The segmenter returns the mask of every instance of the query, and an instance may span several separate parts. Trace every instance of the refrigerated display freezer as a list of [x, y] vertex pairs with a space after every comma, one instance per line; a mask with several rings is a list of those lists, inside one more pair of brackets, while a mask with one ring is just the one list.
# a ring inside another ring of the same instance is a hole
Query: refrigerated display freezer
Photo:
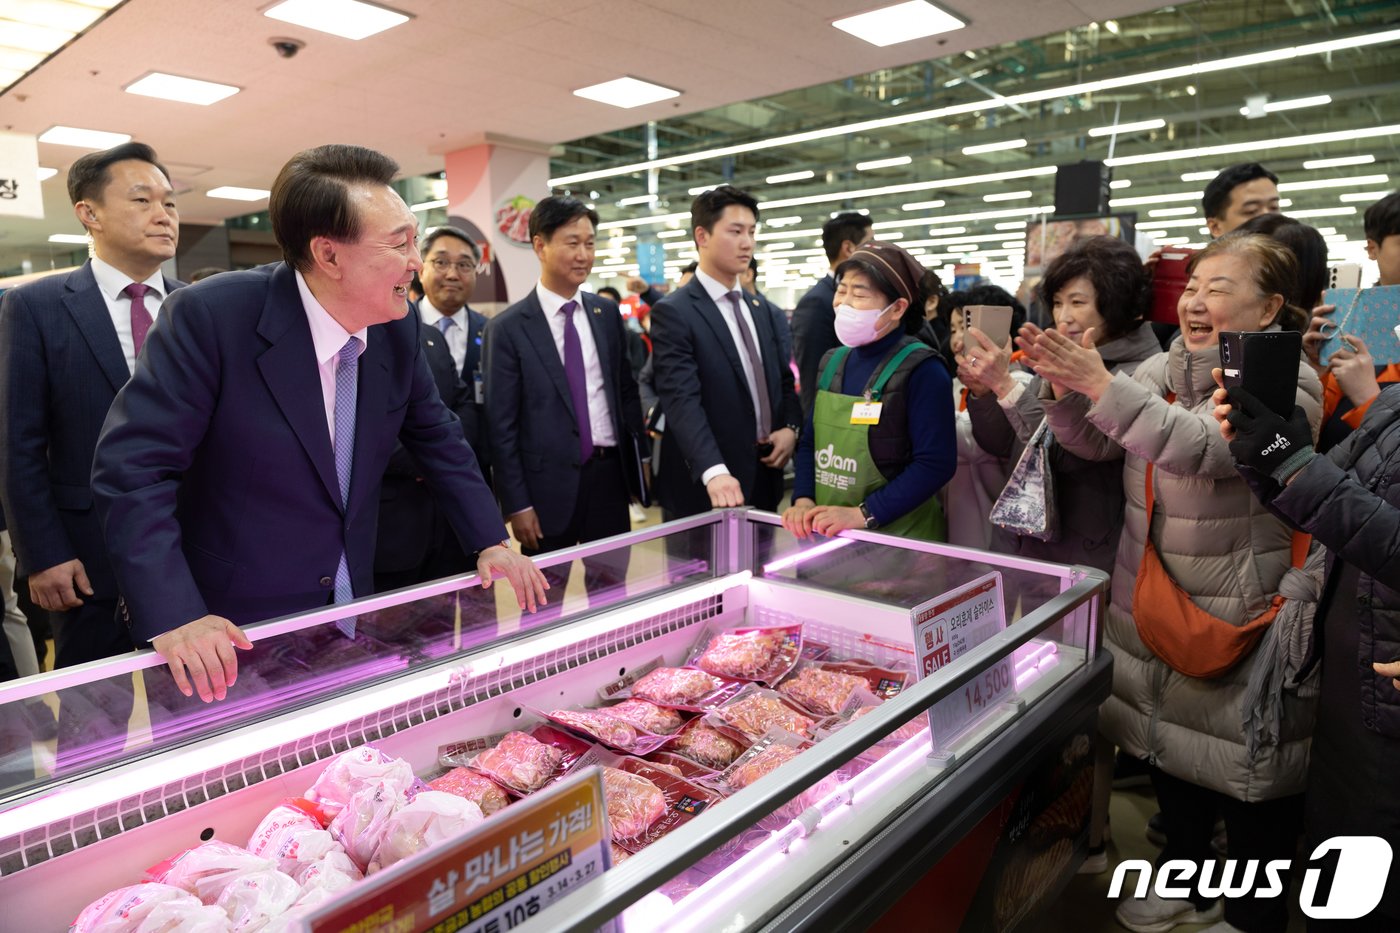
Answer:
[[[918, 665], [912, 618], [934, 598], [997, 575], [1005, 622], [873, 711], [829, 733], [782, 767], [715, 805], [516, 929], [589, 930], [622, 915], [628, 930], [865, 929], [1008, 930], [1033, 920], [1074, 871], [1086, 843], [1095, 710], [1109, 691], [1109, 657], [1099, 651], [1100, 572], [867, 533], [798, 542], [770, 514], [731, 509], [651, 528], [541, 558], [541, 566], [573, 566], [574, 589], [539, 614], [523, 615], [468, 575], [258, 625], [229, 699], [209, 706], [177, 695], [154, 654], [138, 653], [6, 684], [0, 693], [0, 819], [0, 929], [63, 930], [94, 898], [141, 880], [144, 869], [212, 837], [242, 846], [263, 816], [285, 797], [301, 796], [335, 755], [367, 742], [410, 763], [420, 777], [440, 772], [439, 750], [465, 740], [529, 727], [539, 709], [600, 706], [599, 687], [651, 663], [683, 664], [700, 637], [734, 626], [801, 623], [809, 654]], [[123, 690], [136, 694], [136, 714], [117, 732], [89, 734], [79, 748], [27, 741], [22, 705], [36, 698], [82, 711]]]

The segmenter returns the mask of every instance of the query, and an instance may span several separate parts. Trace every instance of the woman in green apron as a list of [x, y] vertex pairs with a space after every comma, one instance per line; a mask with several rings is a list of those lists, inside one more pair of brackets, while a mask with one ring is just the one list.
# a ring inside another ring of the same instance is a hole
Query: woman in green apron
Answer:
[[911, 336], [921, 328], [926, 298], [943, 292], [938, 277], [893, 243], [871, 241], [836, 268], [835, 330], [843, 345], [827, 353], [820, 364], [816, 400], [806, 422], [796, 454], [793, 505], [783, 514], [784, 527], [802, 539], [814, 533], [829, 536], [851, 528], [877, 529], [891, 534], [936, 541], [945, 539], [945, 520], [935, 495], [952, 476], [956, 466], [955, 429], [951, 375], [936, 351]]

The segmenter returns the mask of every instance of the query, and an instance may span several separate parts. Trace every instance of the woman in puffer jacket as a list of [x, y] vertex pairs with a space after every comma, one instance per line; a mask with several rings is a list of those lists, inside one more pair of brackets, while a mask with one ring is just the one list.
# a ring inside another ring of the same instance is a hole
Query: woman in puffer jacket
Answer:
[[[1292, 560], [1293, 532], [1257, 502], [1239, 475], [1213, 416], [1213, 369], [1220, 366], [1219, 333], [1301, 327], [1306, 314], [1285, 302], [1296, 273], [1294, 257], [1280, 244], [1256, 234], [1221, 238], [1196, 255], [1178, 309], [1181, 331], [1168, 350], [1141, 364], [1132, 376], [1109, 374], [1097, 353], [1054, 333], [1023, 327], [1022, 344], [1035, 371], [1053, 386], [1055, 399], [1046, 403], [1047, 418], [1060, 444], [1085, 459], [1122, 459], [1126, 512], [1115, 568], [1105, 638], [1115, 660], [1113, 694], [1101, 711], [1100, 730], [1126, 752], [1147, 760], [1168, 836], [1158, 864], [1178, 858], [1215, 868], [1210, 842], [1217, 809], [1224, 814], [1232, 859], [1291, 859], [1299, 830], [1314, 705], [1292, 693], [1286, 699], [1280, 736], [1249, 754], [1241, 706], [1252, 666], [1271, 661], [1256, 649], [1223, 673], [1209, 678], [1183, 675], [1144, 643], [1133, 618], [1159, 606], [1134, 607], [1134, 592], [1149, 539], [1165, 571], [1193, 605], [1230, 626], [1240, 626], [1267, 611]], [[1116, 912], [1120, 924], [1139, 933], [1163, 933], [1178, 924], [1216, 921], [1222, 913], [1221, 902], [1192, 888], [1191, 898], [1125, 898]], [[1283, 933], [1287, 924], [1287, 898], [1249, 895], [1225, 902], [1224, 920], [1210, 932]], [[1308, 365], [1299, 359], [1297, 400], [1313, 432], [1320, 419], [1321, 384]], [[1156, 502], [1149, 528], [1147, 490], [1149, 474]], [[1254, 892], [1267, 884], [1260, 870]]]
[[[1337, 836], [1380, 836], [1400, 855], [1400, 796], [1393, 791], [1400, 771], [1400, 385], [1386, 387], [1369, 407], [1357, 430], [1325, 455], [1315, 455], [1302, 413], [1285, 422], [1246, 394], [1216, 392], [1217, 414], [1241, 473], [1260, 500], [1291, 525], [1309, 533], [1327, 549], [1326, 571], [1308, 664], [1321, 662], [1321, 690], [1306, 800], [1306, 852]], [[1341, 927], [1348, 930], [1400, 930], [1400, 875], [1392, 867], [1381, 901], [1370, 915]], [[1325, 924], [1310, 920], [1309, 931], [1325, 929]], [[1279, 436], [1289, 443], [1277, 449]]]

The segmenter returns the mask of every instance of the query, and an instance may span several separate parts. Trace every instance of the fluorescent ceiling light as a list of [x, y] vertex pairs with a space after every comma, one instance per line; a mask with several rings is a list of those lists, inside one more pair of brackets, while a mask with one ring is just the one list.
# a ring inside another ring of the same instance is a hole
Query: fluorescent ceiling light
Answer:
[[1028, 225], [1026, 221], [1010, 221], [1008, 222], [1002, 222], [994, 224], [994, 228], [998, 230], [1006, 230], [1023, 229]]
[[168, 100], [207, 106], [240, 92], [240, 87], [157, 72], [152, 72], [125, 87], [127, 93]]
[[230, 186], [221, 186], [206, 192], [206, 197], [244, 201], [254, 201], [267, 198], [270, 194], [269, 190]]
[[86, 234], [60, 234], [53, 234], [48, 237], [49, 242], [69, 244], [87, 244], [89, 239]]
[[1107, 159], [1104, 163], [1112, 167], [1160, 162], [1228, 154], [1247, 153], [1286, 148], [1292, 148], [1367, 138], [1375, 138], [1400, 134], [1400, 124], [1372, 127], [1358, 127], [1347, 130], [1249, 141], [1179, 150], [1159, 151], [1137, 155]]
[[1114, 190], [1119, 190], [1129, 188], [1132, 184], [1131, 180], [1124, 179], [1122, 180], [1114, 180], [1110, 182], [1110, 188]]
[[[448, 202], [447, 198], [442, 198], [417, 203], [410, 205], [410, 210], [415, 212], [426, 211], [447, 206]], [[263, 192], [265, 197], [267, 192]]]
[[688, 235], [688, 231], [677, 229], [673, 230], [666, 230], [658, 232], [656, 236], [661, 239], [665, 239], [686, 236]]
[[768, 184], [778, 184], [786, 182], [805, 180], [815, 177], [814, 171], [808, 170], [773, 175], [766, 177], [765, 182]]
[[1370, 191], [1366, 192], [1354, 192], [1344, 193], [1339, 195], [1339, 200], [1343, 202], [1373, 202], [1387, 196], [1393, 192], [1388, 191]]
[[58, 174], [58, 170], [55, 168], [39, 166], [37, 172], [37, 179], [41, 182]]
[[1030, 190], [1020, 190], [1018, 191], [1004, 192], [989, 194], [984, 196], [984, 201], [991, 202], [1006, 201], [1027, 198], [1031, 197], [1034, 193]]
[[892, 232], [885, 232], [875, 235], [874, 239], [882, 241], [898, 240], [904, 238], [904, 232], [894, 231]]
[[971, 155], [1026, 147], [1028, 143], [1026, 139], [1013, 139], [999, 142], [981, 144], [964, 147], [961, 152], [965, 155]]
[[131, 135], [63, 126], [54, 126], [39, 136], [38, 141], [48, 143], [97, 150], [108, 149], [131, 140]]
[[1313, 170], [1329, 168], [1370, 164], [1375, 162], [1375, 155], [1358, 155], [1311, 160], [1307, 160], [1302, 163], [1302, 167], [1307, 170]]
[[[1330, 104], [1332, 99], [1329, 95], [1319, 95], [1310, 97], [1281, 101], [1265, 102], [1263, 109], [1264, 114]], [[1241, 115], [1248, 115], [1248, 107], [1239, 109]]]
[[1163, 128], [1166, 124], [1166, 120], [1159, 118], [1120, 124], [1112, 126], [1095, 127], [1088, 130], [1088, 135], [1092, 137], [1100, 137]]
[[1280, 192], [1289, 191], [1306, 191], [1320, 189], [1366, 185], [1381, 185], [1389, 183], [1389, 176], [1385, 174], [1373, 174], [1360, 176], [1316, 179], [1304, 181], [1279, 183], [1277, 187]]
[[788, 226], [803, 222], [801, 216], [786, 216], [784, 217], [770, 218], [763, 221], [763, 226], [774, 228]]
[[1179, 193], [1115, 198], [1110, 200], [1110, 207], [1123, 207], [1145, 205], [1200, 201], [1202, 195], [1198, 192], [1181, 192]]
[[813, 229], [783, 230], [780, 232], [768, 232], [756, 234], [755, 239], [760, 241], [791, 238], [798, 237], [813, 237], [820, 236], [822, 232], [818, 227]]
[[[1117, 88], [1151, 85], [1218, 71], [1230, 71], [1253, 65], [1400, 41], [1400, 28], [1375, 32], [1362, 33], [1338, 39], [1206, 61], [1170, 68], [1131, 74], [964, 103], [950, 106], [845, 124], [590, 171], [549, 179], [548, 184], [557, 187], [588, 180], [632, 174], [653, 168], [661, 168], [860, 133], [890, 127], [937, 120], [952, 116], [983, 113], [999, 108], [1083, 96]], [[1178, 158], [1177, 153], [1166, 153], [1151, 162]], [[1138, 163], [1116, 159], [1108, 161], [1110, 165]], [[1254, 144], [1247, 144], [1245, 148], [1236, 151], [1248, 151]]]
[[936, 228], [931, 228], [927, 231], [927, 235], [933, 237], [954, 236], [966, 233], [966, 227], [962, 226], [954, 226], [956, 227]]
[[1055, 165], [1009, 171], [941, 179], [933, 181], [914, 182], [841, 192], [836, 192], [762, 202], [760, 206], [765, 209], [847, 200], [857, 200], [885, 195], [922, 191], [1052, 175], [1058, 170]]
[[1053, 212], [1053, 206], [1043, 206], [1024, 208], [1012, 208], [974, 212], [963, 214], [874, 222], [871, 227], [876, 230], [891, 229], [914, 226], [924, 226], [932, 224], [1001, 219], [1019, 217], [1024, 218]]
[[1188, 216], [1193, 215], [1197, 212], [1198, 208], [1194, 206], [1184, 206], [1186, 207], [1163, 208], [1150, 210], [1148, 213], [1150, 217], [1159, 217]]
[[602, 222], [598, 226], [598, 230], [640, 226], [677, 221], [688, 221], [690, 217], [689, 211], [668, 214], [647, 216]]
[[609, 245], [619, 244], [636, 241], [637, 237], [633, 235], [622, 235], [615, 233], [609, 235]]
[[1206, 170], [1183, 173], [1180, 177], [1183, 182], [1209, 181], [1214, 179], [1219, 174], [1219, 170]]
[[1312, 209], [1290, 211], [1288, 216], [1296, 218], [1347, 216], [1355, 215], [1357, 211], [1356, 207], [1349, 206], [1347, 207]]
[[721, 185], [717, 184], [712, 184], [694, 187], [687, 189], [687, 194], [691, 196], [696, 196], [707, 191], [713, 190]]
[[658, 195], [654, 194], [648, 194], [644, 195], [632, 196], [621, 199], [617, 202], [619, 206], [627, 206], [653, 203], [658, 200]]
[[871, 44], [882, 47], [923, 38], [963, 28], [966, 22], [924, 0], [909, 1], [834, 20], [832, 26]]
[[945, 206], [945, 201], [941, 200], [930, 200], [932, 201], [912, 202], [901, 205], [901, 209], [905, 211], [912, 211], [937, 209]]
[[6, 4], [3, 44], [7, 47], [31, 52], [47, 54], [59, 49], [76, 35], [76, 30], [57, 29], [50, 26], [33, 23], [17, 22], [11, 19], [10, 4]]
[[[849, 213], [849, 211], [833, 211], [829, 213], [829, 218], [834, 218], [843, 213]], [[869, 210], [865, 208], [861, 208], [854, 212], [865, 216], [869, 216]]]
[[680, 96], [680, 91], [629, 76], [619, 78], [575, 90], [573, 95], [621, 108], [628, 109]]
[[1144, 222], [1141, 226], [1144, 228], [1160, 228], [1181, 227], [1200, 226], [1205, 223], [1204, 219], [1199, 216], [1184, 219], [1158, 220], [1156, 219]]
[[264, 11], [264, 15], [273, 19], [354, 40], [359, 40], [407, 22], [411, 17], [396, 10], [359, 0], [284, 0]]
[[859, 162], [854, 167], [859, 171], [871, 170], [906, 165], [912, 163], [912, 156], [903, 156]]

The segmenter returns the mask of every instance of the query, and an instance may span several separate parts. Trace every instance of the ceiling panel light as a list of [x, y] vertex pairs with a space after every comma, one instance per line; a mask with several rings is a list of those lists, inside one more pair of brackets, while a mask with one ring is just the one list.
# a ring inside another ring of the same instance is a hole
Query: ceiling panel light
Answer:
[[[427, 211], [448, 206], [448, 201], [446, 198], [441, 198], [420, 202], [410, 205], [410, 210], [414, 212]], [[233, 189], [236, 190], [246, 190], [251, 191], [255, 189]], [[267, 192], [262, 192], [263, 196], [267, 196]], [[211, 191], [209, 196], [216, 196]], [[247, 198], [250, 200], [254, 200], [258, 198]], [[224, 189], [215, 189], [218, 190], [226, 190]]]
[[720, 186], [718, 183], [693, 187], [687, 189], [687, 194], [691, 196], [695, 196], [714, 189]]
[[97, 150], [107, 149], [129, 141], [133, 138], [128, 134], [124, 134], [62, 126], [54, 126], [39, 136], [38, 141], [48, 143]]
[[1208, 181], [1212, 180], [1219, 174], [1219, 170], [1206, 170], [1183, 173], [1180, 177], [1183, 182], [1187, 182]]
[[1028, 143], [1026, 139], [1013, 139], [999, 142], [981, 144], [964, 147], [961, 152], [965, 155], [972, 155], [1027, 147]]
[[1185, 206], [1183, 207], [1165, 208], [1155, 209], [1148, 211], [1150, 217], [1191, 216], [1197, 212], [1198, 208], [1194, 206]]
[[688, 221], [690, 217], [690, 211], [659, 215], [654, 215], [603, 222], [598, 225], [598, 230], [669, 223], [675, 221]]
[[1114, 190], [1119, 190], [1129, 188], [1132, 184], [1131, 180], [1124, 179], [1122, 180], [1114, 180], [1110, 182], [1110, 188]]
[[814, 171], [808, 170], [773, 175], [766, 177], [765, 182], [768, 184], [777, 184], [794, 181], [806, 180], [815, 177]]
[[576, 96], [621, 108], [628, 109], [680, 96], [680, 91], [629, 76], [623, 77], [578, 89], [572, 92]]
[[784, 217], [770, 218], [763, 221], [763, 226], [776, 228], [794, 225], [802, 222], [801, 216], [786, 216]]
[[661, 239], [665, 239], [686, 236], [688, 235], [688, 231], [676, 229], [678, 230], [667, 230], [661, 231], [655, 235]]
[[882, 159], [858, 162], [855, 167], [858, 171], [864, 171], [906, 165], [912, 163], [912, 157], [906, 155]]
[[1296, 218], [1347, 216], [1356, 215], [1357, 207], [1348, 206], [1346, 207], [1311, 209], [1291, 211], [1288, 216]]
[[86, 234], [60, 234], [53, 234], [48, 237], [48, 242], [70, 244], [86, 244], [90, 240]]
[[1277, 187], [1280, 192], [1289, 191], [1306, 191], [1330, 188], [1388, 184], [1389, 176], [1385, 174], [1375, 174], [1362, 176], [1316, 179], [1304, 181], [1279, 183]]
[[158, 72], [152, 72], [123, 88], [128, 93], [174, 101], [207, 106], [229, 97], [239, 92], [239, 87]]
[[930, 200], [932, 201], [912, 202], [901, 205], [901, 209], [905, 211], [913, 211], [937, 209], [945, 206], [945, 201], [941, 200]]
[[1027, 225], [1027, 221], [1009, 221], [994, 224], [994, 228], [998, 230], [1012, 230], [1025, 228]]
[[58, 169], [50, 167], [39, 166], [37, 172], [38, 180], [41, 182], [58, 174]]
[[1088, 135], [1092, 137], [1099, 137], [1157, 129], [1165, 127], [1166, 121], [1160, 118], [1119, 124], [1112, 126], [1095, 127], [1088, 130]]
[[1197, 216], [1185, 219], [1172, 219], [1168, 220], [1156, 219], [1148, 221], [1143, 224], [1144, 227], [1159, 228], [1201, 226], [1205, 223], [1204, 218]]
[[885, 232], [875, 235], [874, 239], [882, 241], [898, 240], [904, 238], [904, 232], [894, 231], [892, 232]]
[[991, 202], [1007, 201], [1028, 198], [1034, 194], [1031, 190], [1021, 190], [1017, 191], [1004, 192], [989, 194], [984, 196], [984, 201]]
[[935, 228], [930, 228], [927, 232], [928, 236], [935, 237], [939, 237], [954, 236], [966, 233], [966, 227], [962, 226], [953, 226], [955, 227]]
[[1177, 193], [1144, 196], [1138, 196], [1110, 199], [1110, 207], [1122, 207], [1144, 205], [1199, 201], [1202, 195], [1198, 192], [1181, 192]]
[[1388, 191], [1368, 191], [1366, 192], [1354, 192], [1344, 193], [1339, 195], [1339, 200], [1343, 202], [1374, 202], [1392, 193]]
[[878, 47], [882, 47], [923, 38], [962, 28], [966, 25], [964, 21], [924, 0], [911, 0], [905, 2], [834, 20], [832, 26]]
[[835, 192], [761, 202], [760, 207], [766, 209], [847, 200], [858, 200], [887, 195], [996, 182], [1052, 175], [1058, 170], [1055, 165], [1037, 167], [996, 173], [989, 173], [940, 179], [935, 181], [913, 182], [840, 192]]
[[264, 11], [264, 15], [273, 19], [354, 40], [359, 40], [407, 22], [411, 17], [396, 10], [359, 0], [284, 0]]
[[1376, 162], [1375, 155], [1357, 155], [1349, 156], [1311, 160], [1307, 160], [1302, 163], [1302, 167], [1307, 170], [1313, 170], [1338, 167], [1362, 165]]
[[618, 200], [617, 204], [620, 206], [629, 206], [654, 203], [658, 200], [658, 195], [654, 194], [646, 194], [644, 195], [632, 196], [624, 198]]
[[257, 189], [233, 186], [220, 186], [206, 192], [206, 197], [244, 201], [255, 201], [264, 199], [269, 197], [270, 191], [262, 189]]
[[76, 30], [61, 29], [35, 23], [19, 22], [11, 20], [7, 5], [3, 44], [10, 48], [37, 53], [50, 53], [60, 48], [76, 35]]
[[1400, 123], [1375, 127], [1356, 127], [1348, 130], [1257, 140], [1180, 150], [1158, 151], [1136, 155], [1105, 159], [1105, 164], [1112, 167], [1170, 161], [1227, 154], [1256, 152], [1276, 149], [1309, 146], [1367, 138], [1375, 138], [1400, 134]]
[[[1332, 98], [1328, 95], [1319, 95], [1310, 97], [1281, 101], [1266, 102], [1263, 107], [1264, 114], [1324, 105], [1331, 103]], [[1249, 111], [1247, 107], [1239, 108], [1240, 115], [1248, 115]]]
[[755, 239], [760, 241], [791, 238], [798, 237], [811, 237], [820, 236], [822, 232], [818, 227], [813, 229], [783, 230], [780, 232], [768, 232], [756, 234]]

